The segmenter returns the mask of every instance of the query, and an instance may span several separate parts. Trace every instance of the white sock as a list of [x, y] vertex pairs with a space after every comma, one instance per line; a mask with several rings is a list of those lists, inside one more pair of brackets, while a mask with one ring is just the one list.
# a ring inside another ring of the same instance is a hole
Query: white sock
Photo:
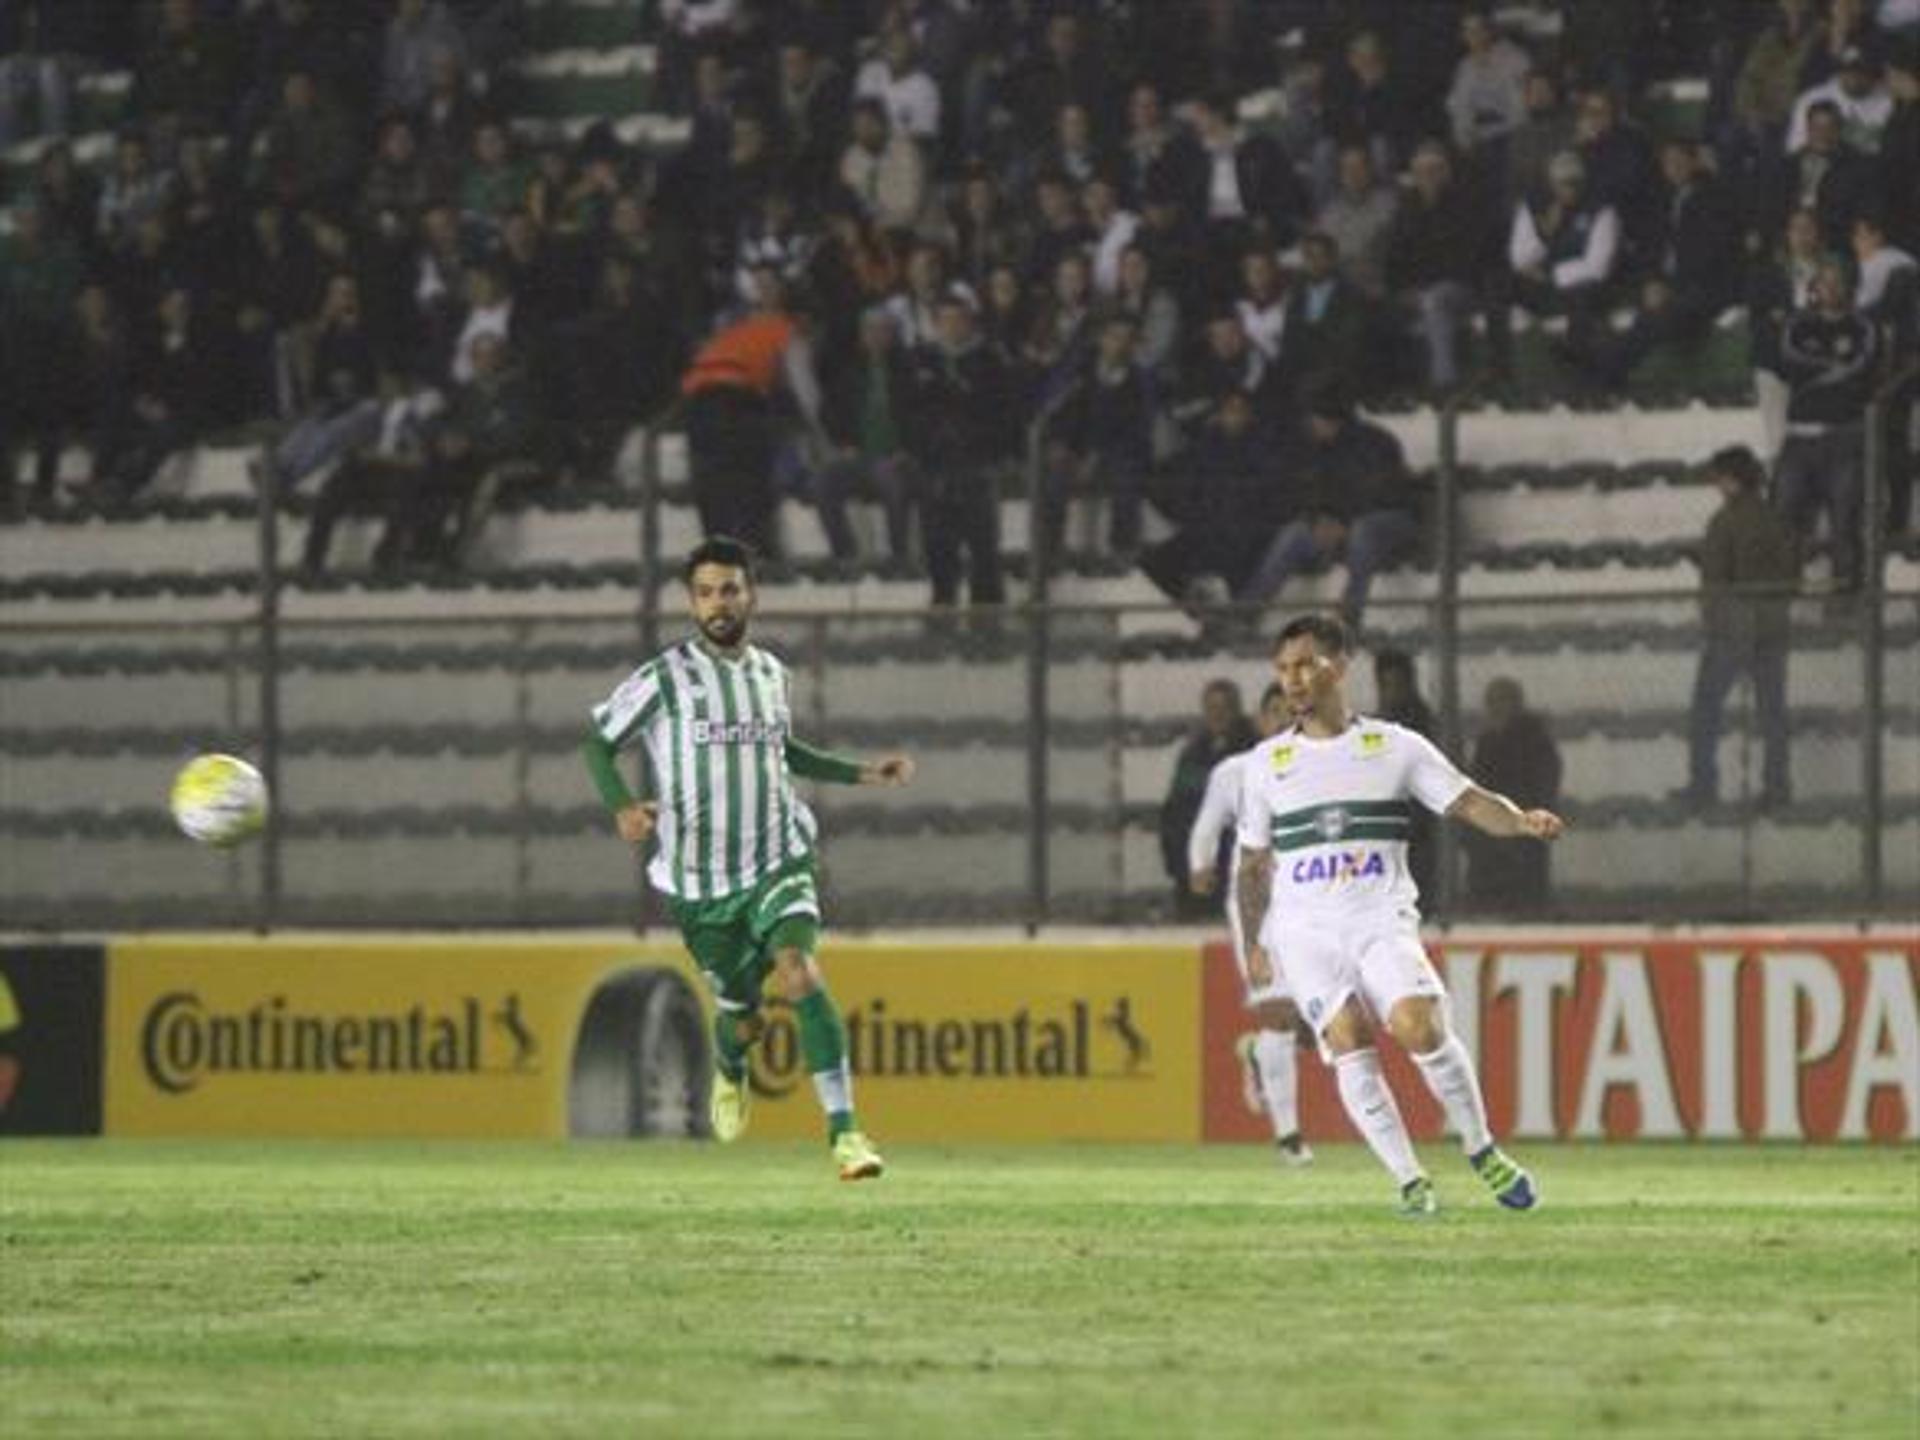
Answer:
[[1352, 1121], [1374, 1153], [1401, 1186], [1423, 1174], [1395, 1100], [1384, 1079], [1378, 1050], [1366, 1048], [1339, 1055], [1335, 1060], [1335, 1074], [1343, 1105]]
[[1450, 1034], [1442, 1046], [1429, 1054], [1413, 1056], [1431, 1091], [1443, 1106], [1451, 1124], [1460, 1136], [1466, 1153], [1472, 1155], [1492, 1144], [1483, 1097], [1470, 1055], [1459, 1036]]
[[821, 1109], [830, 1116], [852, 1111], [852, 1080], [849, 1066], [844, 1062], [836, 1068], [813, 1073], [811, 1077]]
[[1261, 1087], [1276, 1139], [1283, 1139], [1299, 1131], [1297, 1093], [1296, 1037], [1290, 1032], [1263, 1028], [1256, 1036], [1253, 1052]]

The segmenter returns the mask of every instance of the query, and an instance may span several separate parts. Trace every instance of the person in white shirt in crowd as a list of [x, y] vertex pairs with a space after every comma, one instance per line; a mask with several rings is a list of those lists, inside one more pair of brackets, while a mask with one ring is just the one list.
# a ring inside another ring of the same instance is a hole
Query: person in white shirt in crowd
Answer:
[[1509, 239], [1509, 257], [1518, 301], [1539, 315], [1566, 315], [1569, 325], [1569, 342], [1577, 348], [1592, 344], [1603, 321], [1607, 289], [1614, 276], [1620, 248], [1620, 222], [1612, 207], [1596, 204], [1587, 192], [1585, 164], [1577, 154], [1567, 150], [1549, 164], [1549, 190], [1544, 197], [1523, 199], [1516, 208]]
[[874, 225], [886, 230], [907, 231], [918, 225], [925, 212], [928, 190], [925, 160], [918, 145], [891, 124], [884, 104], [870, 97], [854, 104], [851, 114], [851, 140], [841, 155], [839, 177]]
[[1808, 111], [1823, 101], [1832, 103], [1839, 111], [1847, 145], [1865, 155], [1878, 155], [1881, 136], [1892, 116], [1895, 103], [1882, 78], [1880, 65], [1872, 55], [1855, 45], [1841, 54], [1839, 68], [1833, 79], [1803, 92], [1795, 103], [1783, 149], [1792, 156], [1806, 143]]
[[879, 55], [865, 63], [856, 75], [855, 97], [878, 99], [884, 105], [894, 128], [926, 146], [934, 143], [941, 129], [941, 95], [933, 78], [919, 63], [917, 49], [910, 28], [896, 24], [884, 34]]
[[1092, 257], [1092, 275], [1095, 292], [1103, 298], [1111, 297], [1119, 290], [1122, 255], [1135, 238], [1140, 224], [1137, 214], [1119, 207], [1114, 181], [1098, 174], [1081, 188], [1081, 203], [1087, 221], [1094, 234]]
[[1285, 278], [1273, 253], [1264, 246], [1246, 250], [1241, 261], [1242, 292], [1235, 305], [1235, 312], [1245, 333], [1269, 364], [1278, 363], [1281, 357], [1287, 318]]

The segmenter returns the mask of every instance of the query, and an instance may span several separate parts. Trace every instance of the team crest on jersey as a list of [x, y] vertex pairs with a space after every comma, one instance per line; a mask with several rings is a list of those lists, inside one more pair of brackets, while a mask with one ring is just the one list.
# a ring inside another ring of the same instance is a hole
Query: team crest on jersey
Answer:
[[1271, 760], [1272, 769], [1275, 774], [1283, 774], [1292, 764], [1296, 757], [1296, 748], [1291, 745], [1282, 745], [1275, 748], [1272, 753]]
[[1361, 731], [1359, 738], [1358, 754], [1362, 758], [1371, 758], [1384, 754], [1387, 747], [1388, 737], [1384, 731]]
[[1313, 823], [1316, 832], [1323, 840], [1332, 841], [1337, 840], [1345, 834], [1351, 822], [1351, 817], [1348, 811], [1343, 808], [1335, 806], [1325, 808], [1315, 815]]

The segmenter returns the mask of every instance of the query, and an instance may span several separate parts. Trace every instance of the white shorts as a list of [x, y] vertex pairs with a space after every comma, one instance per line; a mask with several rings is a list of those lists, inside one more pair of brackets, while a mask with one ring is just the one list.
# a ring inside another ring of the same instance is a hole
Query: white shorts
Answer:
[[1411, 914], [1345, 919], [1334, 917], [1321, 924], [1295, 916], [1281, 923], [1271, 911], [1262, 929], [1262, 939], [1297, 999], [1304, 1017], [1318, 1036], [1346, 1001], [1357, 994], [1376, 1019], [1384, 1023], [1394, 1005], [1408, 996], [1445, 997], [1444, 987], [1420, 940], [1417, 918]]
[[1265, 1002], [1291, 1000], [1294, 996], [1276, 957], [1273, 958], [1272, 977], [1266, 986], [1255, 987], [1248, 970], [1247, 951], [1237, 904], [1231, 898], [1226, 908], [1231, 933], [1234, 956], [1242, 980], [1245, 1008], [1252, 1009]]

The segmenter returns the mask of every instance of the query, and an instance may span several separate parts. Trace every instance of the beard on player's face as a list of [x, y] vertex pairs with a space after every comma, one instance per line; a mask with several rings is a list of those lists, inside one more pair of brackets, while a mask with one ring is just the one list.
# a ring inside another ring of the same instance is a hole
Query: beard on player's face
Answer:
[[699, 621], [702, 634], [712, 643], [729, 648], [736, 646], [744, 640], [748, 625], [748, 616], [743, 612], [715, 612], [704, 617]]

